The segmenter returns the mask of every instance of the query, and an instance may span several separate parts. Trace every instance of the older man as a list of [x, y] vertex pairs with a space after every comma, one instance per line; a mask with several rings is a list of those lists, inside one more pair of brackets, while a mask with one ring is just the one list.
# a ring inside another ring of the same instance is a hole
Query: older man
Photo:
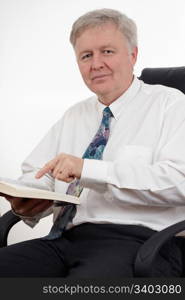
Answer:
[[[73, 278], [97, 278], [134, 277], [134, 260], [138, 249], [156, 230], [160, 230], [184, 218], [185, 150], [184, 136], [185, 132], [185, 97], [177, 90], [160, 86], [146, 85], [132, 74], [137, 58], [137, 37], [135, 23], [120, 12], [108, 9], [101, 9], [84, 14], [73, 25], [70, 39], [74, 49], [78, 65], [85, 84], [94, 92], [94, 96], [71, 107], [53, 127], [23, 164], [23, 175], [19, 180], [42, 186], [43, 188], [76, 195], [80, 197], [81, 205], [62, 208], [56, 203], [51, 205], [51, 201], [33, 199], [25, 201], [25, 199], [6, 197], [11, 203], [13, 211], [21, 216], [26, 223], [32, 226], [38, 222], [40, 218], [54, 211], [54, 226], [47, 237], [16, 244], [0, 250], [0, 276], [49, 276]], [[181, 254], [177, 237], [170, 241], [170, 253], [162, 249], [150, 276], [180, 276], [182, 271]]]

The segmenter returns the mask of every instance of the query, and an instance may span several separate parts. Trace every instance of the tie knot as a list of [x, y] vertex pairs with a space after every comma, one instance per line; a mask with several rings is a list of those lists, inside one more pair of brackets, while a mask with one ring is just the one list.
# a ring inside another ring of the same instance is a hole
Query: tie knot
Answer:
[[109, 107], [105, 107], [107, 108], [104, 108], [103, 112], [103, 116], [109, 118], [113, 116], [113, 115]]

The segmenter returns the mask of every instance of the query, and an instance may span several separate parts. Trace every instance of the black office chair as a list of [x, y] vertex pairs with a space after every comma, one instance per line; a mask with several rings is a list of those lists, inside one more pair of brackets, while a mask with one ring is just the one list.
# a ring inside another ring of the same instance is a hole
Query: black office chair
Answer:
[[[184, 220], [166, 228], [159, 232], [154, 233], [140, 248], [137, 254], [135, 262], [135, 277], [151, 277], [151, 273], [152, 267], [155, 263], [155, 259], [160, 250], [164, 244], [178, 233], [185, 230], [185, 220]], [[145, 82], [151, 84], [162, 84], [167, 86], [176, 88], [180, 90], [185, 94], [185, 67], [173, 67], [169, 68], [147, 68], [142, 71], [140, 78]], [[0, 218], [0, 247], [7, 246], [7, 240], [8, 234], [10, 230], [13, 225], [20, 221], [20, 218], [14, 215], [11, 210], [9, 211]], [[184, 269], [182, 277], [185, 277], [185, 238], [179, 238], [181, 242], [182, 252], [184, 255]]]
[[7, 246], [7, 240], [10, 229], [17, 223], [22, 220], [21, 219], [21, 218], [13, 214], [12, 210], [7, 211], [4, 215], [0, 217], [0, 247], [4, 247]]

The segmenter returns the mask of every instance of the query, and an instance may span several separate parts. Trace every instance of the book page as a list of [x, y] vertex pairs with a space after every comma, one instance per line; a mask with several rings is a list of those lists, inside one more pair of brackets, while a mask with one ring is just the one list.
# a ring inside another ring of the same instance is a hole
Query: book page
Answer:
[[14, 197], [41, 199], [65, 202], [70, 203], [78, 204], [80, 203], [79, 198], [76, 197], [71, 195], [63, 194], [58, 192], [54, 192], [46, 190], [35, 188], [34, 188], [19, 184], [19, 181], [13, 180], [7, 180], [10, 182], [7, 182], [3, 180], [4, 181], [0, 181], [0, 192]]

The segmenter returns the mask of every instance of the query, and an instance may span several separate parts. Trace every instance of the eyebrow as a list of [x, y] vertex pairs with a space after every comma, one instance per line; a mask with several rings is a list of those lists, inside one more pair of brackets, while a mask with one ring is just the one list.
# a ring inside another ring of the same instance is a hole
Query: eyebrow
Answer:
[[[110, 44], [107, 44], [102, 46], [101, 45], [100, 50], [107, 48], [111, 48], [115, 49], [115, 47], [114, 46]], [[86, 53], [92, 52], [92, 50], [88, 49], [90, 50], [86, 49], [88, 50], [84, 50], [79, 53], [79, 57], [80, 56]]]

